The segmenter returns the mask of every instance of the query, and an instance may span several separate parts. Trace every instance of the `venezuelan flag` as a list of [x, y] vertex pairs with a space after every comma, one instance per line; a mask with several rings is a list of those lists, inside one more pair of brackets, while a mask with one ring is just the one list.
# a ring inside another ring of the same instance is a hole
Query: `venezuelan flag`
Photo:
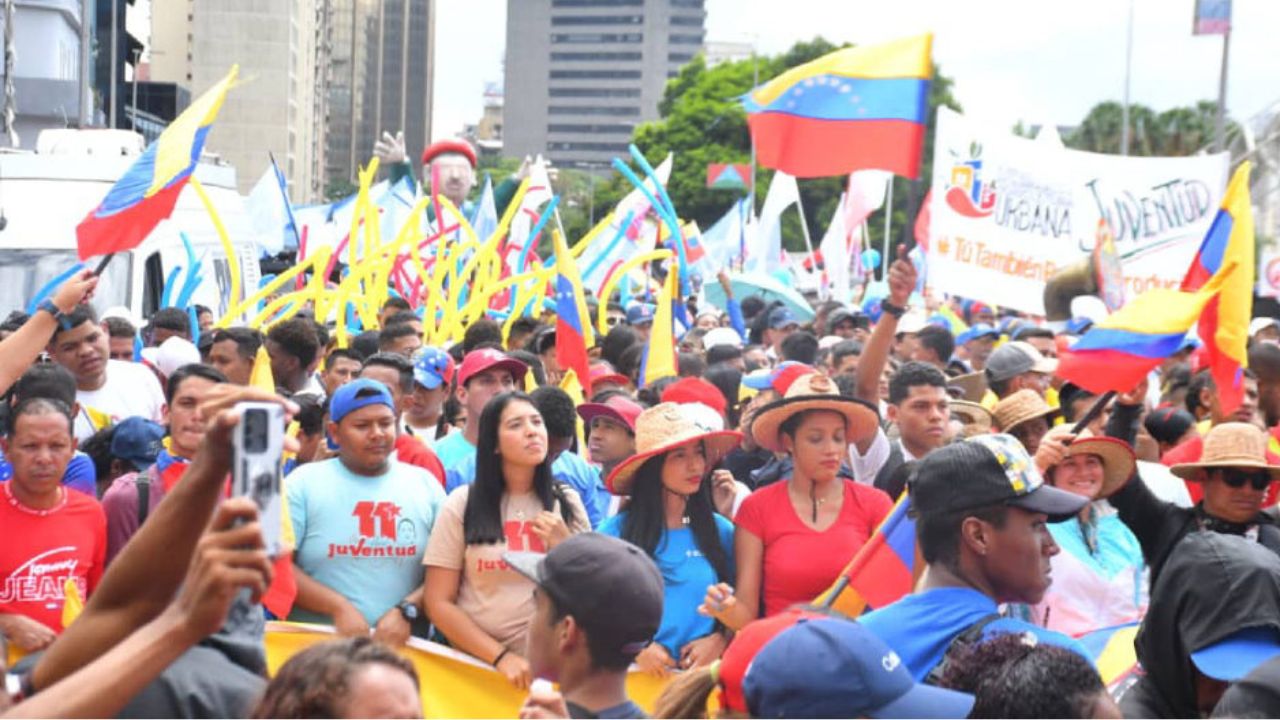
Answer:
[[573, 369], [586, 397], [591, 395], [588, 349], [594, 342], [584, 291], [575, 261], [562, 236], [557, 232], [553, 232], [557, 274], [555, 283], [557, 316], [555, 344], [558, 362], [563, 369]]
[[799, 177], [841, 176], [860, 169], [880, 169], [915, 179], [919, 171], [928, 105], [927, 98], [932, 70], [930, 33], [878, 45], [842, 49], [789, 70], [742, 98], [760, 164]]
[[674, 329], [674, 306], [678, 301], [678, 271], [673, 263], [667, 275], [655, 312], [645, 354], [639, 373], [639, 385], [643, 387], [665, 377], [673, 377], [677, 375]]
[[160, 221], [170, 216], [183, 188], [194, 171], [209, 131], [238, 72], [238, 66], [233, 66], [226, 77], [213, 86], [167, 127], [157, 140], [151, 144], [110, 190], [100, 205], [86, 216], [77, 227], [78, 254], [81, 259], [132, 249], [141, 243]]
[[1131, 623], [1097, 630], [1077, 638], [1093, 658], [1103, 683], [1114, 696], [1132, 680], [1139, 668], [1135, 645], [1136, 636], [1139, 628], [1139, 623]]
[[815, 604], [826, 605], [851, 617], [856, 617], [867, 610], [884, 607], [911, 593], [924, 568], [924, 563], [917, 557], [915, 523], [908, 515], [909, 494], [904, 492], [879, 527], [856, 554], [834, 585], [815, 600]]
[[1248, 324], [1252, 314], [1252, 302], [1255, 273], [1255, 238], [1249, 191], [1250, 163], [1245, 161], [1235, 172], [1229, 184], [1220, 209], [1189, 268], [1181, 286], [1184, 291], [1198, 291], [1214, 280], [1221, 281], [1221, 291], [1205, 305], [1198, 324], [1198, 333], [1205, 345], [1210, 370], [1219, 394], [1219, 401], [1224, 413], [1231, 413], [1243, 400], [1242, 370], [1247, 364]]

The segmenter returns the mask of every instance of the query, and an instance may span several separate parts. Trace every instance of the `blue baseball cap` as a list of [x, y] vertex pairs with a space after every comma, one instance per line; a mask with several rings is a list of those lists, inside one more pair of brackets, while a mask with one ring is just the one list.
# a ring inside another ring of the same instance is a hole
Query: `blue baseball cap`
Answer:
[[770, 389], [774, 389], [780, 395], [784, 395], [791, 382], [802, 375], [814, 372], [814, 368], [806, 364], [796, 361], [784, 361], [774, 368], [767, 370], [758, 370], [742, 377], [741, 383], [745, 386], [758, 391]]
[[367, 378], [358, 378], [340, 387], [334, 394], [330, 400], [330, 419], [335, 423], [339, 423], [347, 415], [353, 411], [373, 404], [382, 404], [394, 411], [394, 403], [391, 393], [383, 383]]
[[772, 639], [756, 654], [743, 679], [743, 691], [751, 718], [841, 718], [858, 717], [881, 718], [967, 718], [974, 702], [973, 695], [918, 683], [896, 653], [864, 626], [851, 620], [824, 618], [801, 620]]
[[452, 357], [446, 352], [437, 348], [428, 346], [420, 349], [414, 358], [414, 379], [417, 384], [428, 390], [433, 390], [451, 381], [454, 371], [454, 363]]
[[799, 325], [798, 319], [792, 310], [785, 305], [781, 305], [770, 311], [768, 319], [768, 324], [771, 329], [780, 329], [792, 325]]
[[647, 303], [635, 303], [626, 309], [626, 320], [629, 325], [639, 325], [651, 323], [654, 321], [655, 306]]
[[1072, 317], [1066, 324], [1064, 329], [1066, 333], [1074, 335], [1080, 335], [1087, 331], [1094, 323], [1090, 318], [1084, 317]]
[[116, 424], [110, 447], [111, 455], [128, 463], [140, 472], [144, 471], [154, 463], [163, 446], [162, 442], [165, 435], [165, 429], [162, 425], [138, 416], [130, 416]]
[[956, 340], [957, 344], [962, 345], [970, 341], [984, 337], [998, 338], [1000, 334], [998, 330], [986, 323], [977, 323], [959, 335]]
[[1215, 679], [1232, 682], [1242, 679], [1260, 665], [1275, 657], [1280, 657], [1280, 631], [1273, 627], [1250, 627], [1236, 632], [1213, 644], [1191, 653], [1191, 659], [1200, 672]]

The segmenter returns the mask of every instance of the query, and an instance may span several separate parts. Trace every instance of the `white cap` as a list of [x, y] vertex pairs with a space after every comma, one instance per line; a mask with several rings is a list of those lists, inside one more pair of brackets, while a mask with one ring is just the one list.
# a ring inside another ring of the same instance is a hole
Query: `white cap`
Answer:
[[180, 337], [174, 336], [165, 340], [157, 349], [154, 364], [167, 378], [184, 365], [200, 363], [201, 357], [198, 348], [189, 341]]
[[117, 318], [125, 320], [134, 325], [135, 329], [143, 327], [145, 323], [131, 312], [126, 306], [113, 306], [102, 313], [99, 319], [104, 320], [112, 318]]
[[820, 349], [826, 349], [832, 347], [845, 339], [844, 337], [833, 335], [829, 335], [821, 338], [818, 345]]
[[1070, 305], [1071, 317], [1085, 317], [1096, 324], [1110, 315], [1110, 311], [1102, 299], [1093, 295], [1080, 295], [1073, 298]]
[[702, 341], [704, 350], [709, 350], [713, 347], [724, 345], [735, 347], [741, 347], [743, 344], [741, 336], [733, 328], [725, 327], [718, 327], [710, 330], [703, 336]]
[[1271, 327], [1280, 328], [1280, 320], [1268, 317], [1257, 317], [1251, 320], [1248, 329], [1248, 337], [1252, 337], [1262, 330]]
[[913, 308], [904, 314], [898, 322], [896, 333], [914, 333], [918, 332], [928, 325], [928, 318], [924, 310], [919, 308]]
[[725, 421], [718, 411], [703, 403], [697, 402], [695, 403], [678, 403], [678, 410], [685, 418], [696, 425], [705, 432], [717, 432], [725, 429]]

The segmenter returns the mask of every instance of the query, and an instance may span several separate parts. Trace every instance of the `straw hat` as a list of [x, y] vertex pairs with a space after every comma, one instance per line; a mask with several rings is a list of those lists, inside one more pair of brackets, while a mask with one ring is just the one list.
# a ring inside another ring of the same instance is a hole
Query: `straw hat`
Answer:
[[952, 400], [950, 404], [950, 414], [964, 425], [964, 438], [992, 432], [994, 421], [991, 412], [978, 403], [962, 400]]
[[1052, 416], [1057, 410], [1049, 406], [1041, 396], [1032, 389], [1022, 389], [999, 401], [995, 406], [992, 411], [996, 424], [1002, 432], [1009, 432], [1018, 425], [1036, 418]]
[[646, 460], [686, 445], [703, 442], [707, 467], [711, 467], [741, 442], [742, 434], [736, 431], [706, 431], [692, 415], [675, 403], [662, 403], [640, 413], [635, 422], [636, 444], [637, 452], [618, 465], [606, 479], [606, 488], [615, 495], [629, 495], [635, 473]]
[[[1109, 497], [1125, 485], [1136, 469], [1136, 455], [1129, 444], [1116, 438], [1101, 436], [1095, 436], [1087, 429], [1083, 429], [1067, 447], [1066, 457], [1082, 455], [1097, 455], [1102, 462], [1104, 475], [1103, 482], [1098, 494], [1098, 499]], [[1071, 425], [1061, 425], [1051, 429], [1045, 437], [1058, 437], [1071, 434]]]
[[947, 383], [949, 387], [955, 387], [961, 390], [963, 399], [972, 402], [980, 402], [987, 390], [986, 376], [982, 371], [949, 378]]
[[801, 412], [812, 410], [823, 410], [835, 412], [844, 416], [846, 421], [846, 438], [849, 443], [855, 443], [858, 439], [874, 434], [879, 427], [878, 413], [873, 406], [863, 401], [839, 395], [835, 385], [829, 377], [820, 373], [810, 373], [796, 379], [788, 389], [783, 399], [772, 402], [760, 409], [753, 420], [751, 428], [755, 441], [762, 447], [773, 452], [782, 452], [783, 448], [780, 440], [780, 427], [789, 418]]
[[1280, 467], [1267, 464], [1266, 458], [1267, 436], [1262, 430], [1249, 423], [1231, 422], [1214, 426], [1204, 438], [1202, 452], [1199, 462], [1178, 464], [1170, 468], [1173, 474], [1188, 480], [1199, 480], [1198, 470], [1216, 468], [1241, 468], [1266, 470], [1274, 480], [1280, 476]]

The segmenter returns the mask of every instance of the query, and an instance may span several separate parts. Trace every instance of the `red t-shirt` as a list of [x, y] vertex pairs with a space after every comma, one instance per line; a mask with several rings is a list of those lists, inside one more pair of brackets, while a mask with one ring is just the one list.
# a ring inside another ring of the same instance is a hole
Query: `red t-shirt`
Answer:
[[395, 447], [397, 460], [404, 463], [414, 465], [430, 472], [444, 489], [446, 481], [445, 471], [442, 464], [435, 453], [417, 438], [407, 433], [402, 433], [396, 438]]
[[83, 600], [95, 590], [103, 572], [106, 548], [106, 518], [97, 500], [79, 492], [64, 492], [64, 502], [54, 509], [43, 511], [29, 509], [19, 503], [6, 483], [0, 497], [0, 524], [5, 538], [0, 544], [0, 613], [20, 614], [38, 621], [61, 633], [65, 582], [69, 577], [76, 582]]
[[774, 615], [797, 603], [809, 603], [829, 587], [890, 511], [893, 503], [884, 491], [844, 480], [844, 500], [836, 522], [820, 533], [804, 523], [797, 514], [788, 496], [788, 482], [782, 481], [758, 490], [745, 500], [734, 518], [735, 524], [760, 538], [764, 545], [764, 555], [762, 584], [765, 616]]
[[[1161, 463], [1170, 467], [1179, 464], [1199, 462], [1203, 451], [1203, 437], [1197, 436], [1185, 441], [1166, 452], [1160, 459]], [[1280, 455], [1275, 451], [1280, 450], [1280, 427], [1269, 429], [1266, 456], [1267, 463], [1280, 466]], [[1203, 498], [1203, 487], [1199, 481], [1184, 480], [1192, 503], [1199, 503]], [[1269, 487], [1263, 502], [1263, 507], [1270, 507], [1276, 504], [1280, 494], [1280, 483], [1274, 481]]]

